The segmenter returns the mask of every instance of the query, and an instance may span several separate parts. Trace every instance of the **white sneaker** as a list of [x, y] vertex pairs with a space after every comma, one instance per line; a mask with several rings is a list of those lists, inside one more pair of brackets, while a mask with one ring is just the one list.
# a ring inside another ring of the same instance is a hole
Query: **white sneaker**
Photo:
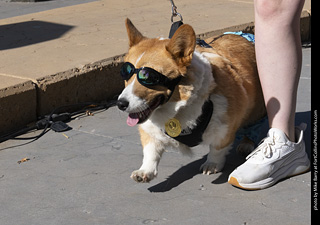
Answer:
[[310, 162], [305, 150], [305, 144], [303, 138], [303, 132], [306, 128], [306, 124], [302, 123], [299, 127], [296, 127], [295, 132], [297, 143], [294, 143], [288, 140], [287, 136], [281, 130], [274, 128], [270, 129], [267, 136], [251, 154], [246, 157], [247, 161], [234, 170], [229, 176], [228, 183], [243, 189], [250, 190], [264, 189], [273, 185], [280, 180], [284, 178], [300, 174], [308, 171], [310, 167]]

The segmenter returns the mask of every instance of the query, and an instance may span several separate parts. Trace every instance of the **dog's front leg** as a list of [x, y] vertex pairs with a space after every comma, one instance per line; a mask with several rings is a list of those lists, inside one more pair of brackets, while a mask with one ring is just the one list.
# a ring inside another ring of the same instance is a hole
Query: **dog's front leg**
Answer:
[[143, 162], [139, 170], [133, 171], [131, 175], [131, 178], [138, 182], [143, 182], [143, 183], [151, 181], [157, 175], [158, 171], [158, 165], [161, 158], [162, 154], [164, 151], [164, 149], [162, 145], [158, 143], [157, 145], [156, 141], [152, 138], [150, 138], [149, 134], [148, 134], [141, 129], [140, 130], [141, 140], [143, 147]]
[[138, 182], [143, 182], [143, 183], [151, 181], [157, 174], [158, 173], [158, 169], [157, 169], [161, 156], [163, 152], [163, 149], [157, 149], [155, 144], [153, 143], [148, 143], [143, 149], [143, 162], [139, 170], [133, 171], [131, 177], [133, 179]]

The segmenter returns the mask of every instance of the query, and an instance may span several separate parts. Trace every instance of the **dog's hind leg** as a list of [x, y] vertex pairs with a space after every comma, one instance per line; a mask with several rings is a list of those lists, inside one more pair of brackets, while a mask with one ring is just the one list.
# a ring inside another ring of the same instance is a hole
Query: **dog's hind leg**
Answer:
[[255, 144], [253, 141], [246, 136], [245, 135], [237, 147], [236, 152], [244, 157], [246, 157], [248, 155], [254, 150]]
[[217, 173], [221, 171], [223, 168], [225, 164], [226, 158], [226, 156], [228, 152], [231, 148], [232, 147], [232, 143], [227, 146], [223, 148], [219, 149], [217, 149], [211, 145], [210, 146], [210, 151], [207, 156], [207, 160], [206, 161], [200, 168], [203, 172], [203, 174], [205, 174], [209, 175], [213, 173]]

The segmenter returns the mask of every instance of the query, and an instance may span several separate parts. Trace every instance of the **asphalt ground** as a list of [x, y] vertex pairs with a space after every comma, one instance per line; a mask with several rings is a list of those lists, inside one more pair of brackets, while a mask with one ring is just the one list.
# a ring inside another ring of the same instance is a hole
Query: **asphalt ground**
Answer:
[[[173, 150], [165, 152], [159, 166], [159, 173], [156, 179], [147, 184], [139, 184], [130, 179], [131, 172], [141, 167], [142, 151], [137, 128], [128, 127], [126, 123], [126, 115], [115, 107], [89, 116], [83, 116], [67, 124], [73, 129], [60, 134], [51, 130], [39, 139], [30, 143], [28, 141], [10, 140], [0, 144], [0, 220], [2, 225], [47, 224], [71, 225], [98, 224], [149, 224], [192, 225], [196, 224], [235, 225], [262, 225], [267, 224], [298, 225], [311, 224], [311, 172], [283, 180], [270, 188], [258, 191], [245, 191], [234, 187], [227, 183], [228, 175], [238, 166], [244, 162], [244, 158], [236, 154], [235, 149], [230, 150], [224, 170], [219, 174], [202, 175], [199, 170], [209, 150], [205, 147], [195, 147], [191, 158]], [[308, 124], [305, 134], [306, 149], [310, 159], [311, 151], [311, 48], [303, 48], [303, 65], [298, 92], [296, 123], [304, 122]], [[262, 137], [267, 130], [267, 125], [264, 123]], [[41, 133], [37, 131], [23, 137]], [[29, 159], [19, 164], [18, 160]]]

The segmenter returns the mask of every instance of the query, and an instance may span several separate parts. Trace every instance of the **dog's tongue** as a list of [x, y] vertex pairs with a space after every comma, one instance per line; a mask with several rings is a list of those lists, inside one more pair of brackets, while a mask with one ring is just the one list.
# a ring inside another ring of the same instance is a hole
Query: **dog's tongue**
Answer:
[[133, 113], [129, 114], [129, 115], [127, 119], [127, 125], [130, 126], [136, 126], [134, 125], [138, 124], [139, 120], [139, 117], [137, 113]]

